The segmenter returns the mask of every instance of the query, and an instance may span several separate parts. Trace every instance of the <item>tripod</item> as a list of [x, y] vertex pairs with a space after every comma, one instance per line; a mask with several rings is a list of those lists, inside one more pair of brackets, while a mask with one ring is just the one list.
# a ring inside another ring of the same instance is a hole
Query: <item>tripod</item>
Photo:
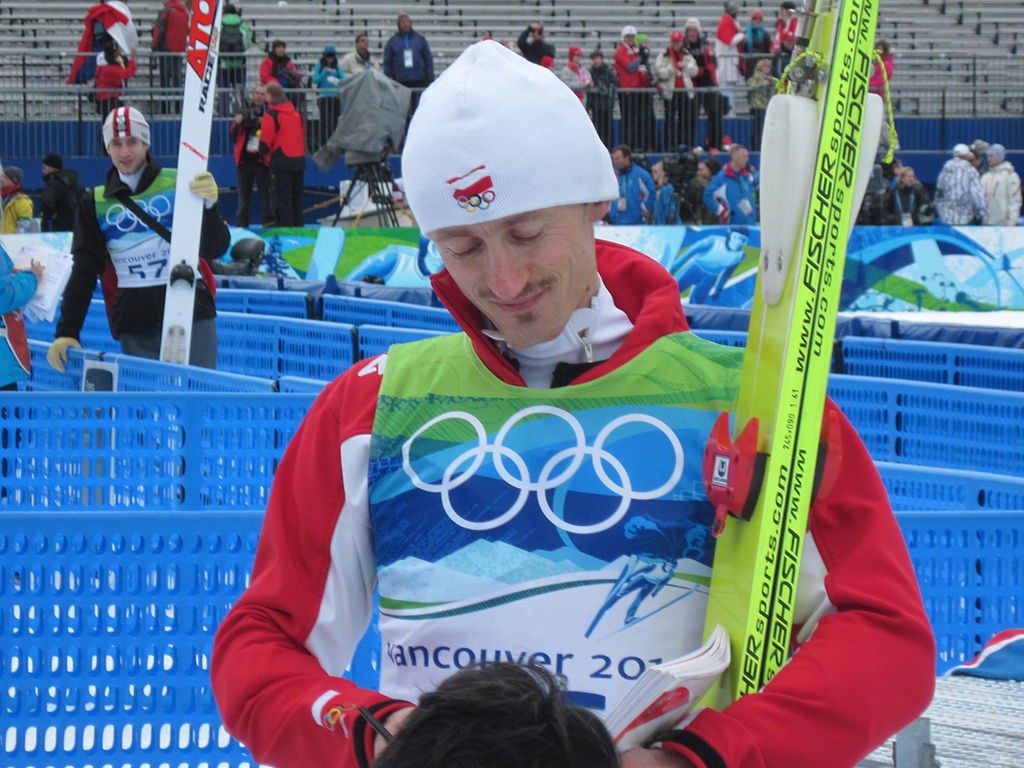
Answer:
[[348, 188], [341, 200], [339, 208], [331, 226], [336, 226], [342, 213], [349, 204], [357, 186], [362, 183], [367, 185], [368, 200], [377, 206], [377, 213], [382, 226], [399, 227], [392, 191], [392, 172], [386, 161], [382, 158], [374, 162], [357, 164]]

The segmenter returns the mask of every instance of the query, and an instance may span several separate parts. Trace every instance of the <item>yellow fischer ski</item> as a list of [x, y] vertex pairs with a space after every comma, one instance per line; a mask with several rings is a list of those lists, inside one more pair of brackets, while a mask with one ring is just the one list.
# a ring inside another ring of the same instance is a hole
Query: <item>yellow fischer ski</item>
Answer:
[[787, 91], [769, 101], [761, 155], [761, 257], [733, 431], [723, 413], [705, 455], [705, 483], [716, 508], [716, 544], [706, 628], [722, 625], [729, 631], [732, 661], [719, 686], [710, 693], [704, 703], [719, 708], [747, 693], [757, 692], [789, 658], [798, 573], [822, 438], [822, 418], [848, 237], [874, 162], [883, 114], [881, 99], [868, 93], [879, 0], [807, 0], [792, 63], [782, 77]]

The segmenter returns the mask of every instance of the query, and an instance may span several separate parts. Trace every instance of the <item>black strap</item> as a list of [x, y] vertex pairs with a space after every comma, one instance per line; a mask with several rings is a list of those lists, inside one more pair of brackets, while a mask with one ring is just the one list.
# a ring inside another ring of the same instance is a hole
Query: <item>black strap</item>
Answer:
[[[365, 740], [367, 735], [366, 731], [369, 726], [369, 724], [364, 717], [359, 717], [354, 720], [352, 738], [357, 765], [361, 768], [370, 768], [370, 756], [366, 754]], [[396, 703], [400, 703], [403, 700], [390, 699], [384, 701], [378, 702], [366, 708], [371, 715], [375, 715], [379, 711]]]
[[158, 235], [166, 242], [170, 243], [171, 239], [171, 233], [169, 229], [164, 226], [139, 205], [130, 195], [127, 191], [122, 190], [114, 196], [136, 215], [136, 217], [147, 225], [152, 231]]

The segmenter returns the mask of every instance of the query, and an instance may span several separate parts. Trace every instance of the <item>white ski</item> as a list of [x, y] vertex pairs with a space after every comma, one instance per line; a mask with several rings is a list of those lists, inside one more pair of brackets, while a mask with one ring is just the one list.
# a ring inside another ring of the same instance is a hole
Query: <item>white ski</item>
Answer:
[[198, 279], [199, 248], [204, 208], [203, 200], [190, 192], [189, 185], [197, 174], [207, 169], [212, 119], [215, 107], [216, 73], [223, 0], [194, 0], [186, 53], [185, 79], [170, 253], [170, 265], [162, 330], [160, 360], [183, 364], [189, 363], [196, 283]]

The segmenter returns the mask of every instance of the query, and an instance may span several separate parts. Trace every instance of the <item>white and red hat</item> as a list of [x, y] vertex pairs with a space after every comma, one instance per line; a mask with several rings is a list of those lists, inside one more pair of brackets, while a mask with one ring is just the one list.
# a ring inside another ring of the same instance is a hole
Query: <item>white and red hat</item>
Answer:
[[429, 233], [442, 228], [487, 222], [522, 213], [570, 204], [610, 201], [618, 197], [618, 185], [608, 154], [579, 98], [551, 70], [533, 64], [495, 41], [482, 41], [467, 48], [424, 93], [409, 127], [402, 157], [402, 175], [407, 200], [422, 232]]
[[117, 107], [108, 114], [102, 127], [102, 132], [104, 147], [108, 147], [112, 139], [117, 138], [137, 137], [147, 146], [151, 144], [150, 137], [150, 127], [142, 113], [134, 107]]

